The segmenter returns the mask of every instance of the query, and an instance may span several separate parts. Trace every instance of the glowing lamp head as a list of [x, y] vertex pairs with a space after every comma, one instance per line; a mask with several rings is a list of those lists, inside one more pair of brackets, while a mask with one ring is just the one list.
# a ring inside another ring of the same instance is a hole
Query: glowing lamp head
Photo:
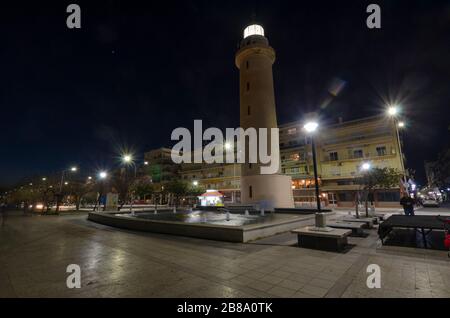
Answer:
[[370, 170], [371, 166], [370, 163], [364, 163], [361, 168], [363, 171], [367, 171]]
[[399, 128], [404, 128], [405, 127], [405, 123], [403, 122], [399, 122], [398, 125]]
[[304, 125], [304, 129], [309, 133], [312, 133], [316, 131], [319, 125], [317, 122], [311, 121], [312, 122], [308, 122]]
[[105, 179], [107, 177], [107, 173], [103, 171], [99, 173], [99, 178], [101, 179]]
[[69, 169], [73, 172], [76, 172], [77, 171], [77, 167], [71, 167], [71, 169]]
[[196, 186], [198, 186], [198, 181], [193, 181], [193, 185]]
[[123, 161], [126, 163], [131, 163], [133, 159], [131, 155], [124, 155], [123, 157]]
[[227, 150], [231, 150], [232, 148], [232, 146], [230, 142], [226, 142], [224, 145], [224, 148]]
[[393, 106], [389, 106], [387, 110], [388, 115], [393, 117], [397, 115], [398, 115], [399, 111], [399, 107], [396, 105], [391, 105]]
[[264, 30], [262, 26], [260, 25], [254, 24], [247, 26], [244, 30], [244, 39], [250, 36], [255, 35], [264, 36]]

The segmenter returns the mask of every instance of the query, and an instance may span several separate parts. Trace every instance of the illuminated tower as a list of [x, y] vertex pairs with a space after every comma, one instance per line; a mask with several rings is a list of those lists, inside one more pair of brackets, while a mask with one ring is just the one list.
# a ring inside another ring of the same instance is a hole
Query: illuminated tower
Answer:
[[[262, 128], [268, 128], [268, 145], [270, 150], [270, 128], [277, 128], [276, 112], [273, 79], [272, 66], [275, 61], [275, 51], [269, 44], [268, 40], [264, 35], [264, 30], [262, 26], [254, 24], [245, 28], [244, 35], [235, 59], [236, 65], [240, 71], [240, 126], [245, 129], [253, 127], [257, 129]], [[248, 164], [248, 141], [245, 148], [246, 158], [246, 163], [241, 166], [241, 202], [246, 205], [264, 201], [268, 202], [270, 207], [294, 207], [292, 191], [292, 182], [291, 177], [278, 174], [261, 174], [260, 168], [262, 164], [258, 163]], [[271, 150], [273, 156], [277, 156], [279, 163], [279, 146]]]

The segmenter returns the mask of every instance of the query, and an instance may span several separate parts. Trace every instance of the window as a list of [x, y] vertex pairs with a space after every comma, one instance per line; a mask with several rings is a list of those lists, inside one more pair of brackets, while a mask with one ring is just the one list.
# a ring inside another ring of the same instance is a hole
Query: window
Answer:
[[249, 61], [246, 61], [246, 69], [249, 69]]
[[330, 161], [337, 161], [338, 159], [338, 153], [336, 152], [331, 152], [330, 151], [329, 156]]
[[252, 186], [249, 186], [249, 198], [252, 198], [253, 195], [252, 190]]
[[400, 193], [398, 192], [378, 192], [377, 195], [378, 201], [385, 202], [399, 202], [400, 200]]
[[246, 85], [247, 93], [250, 89], [250, 84], [251, 83], [247, 82], [247, 87]]
[[251, 113], [251, 108], [252, 107], [248, 106], [248, 113], [249, 117]]
[[347, 202], [351, 202], [354, 201], [354, 197], [352, 193], [350, 192], [340, 192], [339, 194], [338, 192], [338, 197], [339, 201]]
[[291, 168], [291, 173], [294, 174], [298, 174], [299, 172], [299, 167], [293, 167], [295, 168]]
[[380, 156], [385, 156], [387, 153], [386, 147], [384, 146], [378, 146], [380, 147], [376, 147], [377, 155]]
[[363, 158], [363, 150], [359, 149], [358, 150], [354, 150], [353, 153], [353, 158]]
[[299, 161], [300, 159], [300, 155], [297, 153], [293, 153], [295, 154], [291, 154], [290, 159], [294, 161]]
[[296, 128], [290, 128], [292, 129], [288, 129], [288, 135], [291, 135], [296, 134], [297, 130]]

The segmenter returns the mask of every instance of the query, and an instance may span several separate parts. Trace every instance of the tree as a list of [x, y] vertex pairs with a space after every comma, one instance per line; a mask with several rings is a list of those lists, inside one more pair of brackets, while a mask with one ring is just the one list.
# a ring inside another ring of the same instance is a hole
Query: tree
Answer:
[[166, 186], [165, 185], [165, 190], [173, 195], [174, 199], [175, 207], [179, 206], [179, 201], [181, 197], [186, 196], [189, 192], [189, 187], [187, 183], [179, 180], [175, 180], [168, 182]]
[[151, 196], [155, 191], [155, 187], [150, 178], [148, 177], [142, 177], [144, 178], [136, 179], [131, 186], [131, 191], [134, 195], [145, 199], [146, 196]]
[[89, 193], [93, 191], [94, 187], [94, 182], [90, 181], [86, 182], [87, 181], [73, 181], [69, 182], [66, 189], [65, 188], [66, 193], [72, 196], [75, 203], [76, 209], [76, 211], [79, 211], [82, 198]]
[[[365, 203], [366, 218], [369, 216], [368, 208], [368, 204], [369, 198], [373, 197], [375, 189], [389, 189], [399, 185], [400, 179], [402, 175], [397, 169], [393, 168], [375, 168], [370, 169], [362, 174], [357, 180], [357, 182], [360, 186], [363, 192], [363, 196]], [[359, 218], [358, 208], [356, 209], [357, 218]]]
[[112, 179], [112, 187], [117, 191], [119, 198], [119, 205], [120, 203], [119, 211], [123, 206], [124, 204], [132, 200], [132, 195], [131, 186], [134, 182], [136, 180], [136, 176], [130, 172], [128, 168], [123, 168], [118, 170], [113, 174]]

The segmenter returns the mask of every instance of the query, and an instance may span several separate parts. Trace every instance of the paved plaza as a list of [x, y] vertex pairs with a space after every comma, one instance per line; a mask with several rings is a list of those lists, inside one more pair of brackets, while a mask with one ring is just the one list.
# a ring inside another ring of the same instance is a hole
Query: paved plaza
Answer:
[[[9, 216], [4, 227], [0, 229], [0, 297], [191, 297], [195, 298], [216, 297], [400, 297], [450, 297], [450, 261], [445, 251], [435, 251], [403, 247], [381, 246], [377, 239], [376, 230], [372, 230], [367, 238], [350, 238], [349, 243], [355, 245], [345, 253], [322, 252], [295, 247], [296, 237], [288, 233], [246, 244], [229, 243], [148, 233], [130, 232], [96, 224], [86, 220], [87, 213], [60, 216], [24, 216], [17, 214]], [[80, 264], [82, 285], [81, 289], [67, 289], [66, 284], [66, 267], [70, 264]], [[369, 289], [366, 285], [367, 274], [366, 269], [369, 264], [378, 264], [381, 268], [381, 289]]]

